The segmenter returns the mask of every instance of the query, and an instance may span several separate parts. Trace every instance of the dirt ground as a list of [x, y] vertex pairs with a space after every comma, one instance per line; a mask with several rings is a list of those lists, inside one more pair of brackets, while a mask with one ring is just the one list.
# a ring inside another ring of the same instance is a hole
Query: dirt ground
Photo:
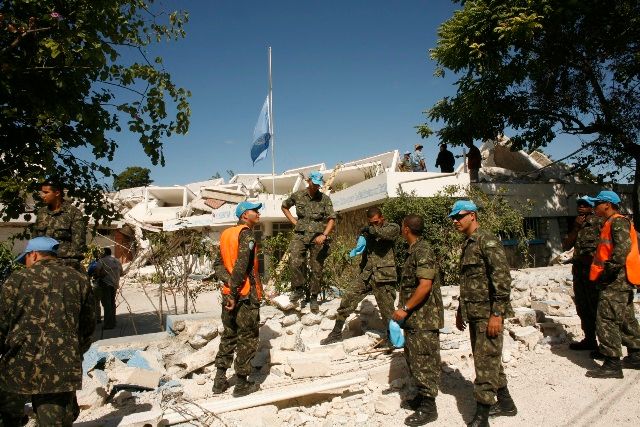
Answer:
[[[568, 350], [567, 342], [554, 345], [536, 346], [534, 350], [518, 352], [518, 357], [505, 365], [510, 390], [518, 409], [517, 416], [509, 418], [498, 418], [490, 420], [493, 426], [640, 426], [640, 371], [624, 370], [625, 379], [593, 379], [585, 377], [585, 370], [598, 366], [588, 356], [588, 352], [577, 352]], [[473, 415], [475, 404], [472, 393], [474, 373], [472, 357], [454, 359], [444, 364], [441, 378], [440, 393], [437, 399], [439, 418], [432, 426], [464, 425]], [[152, 297], [153, 305], [139, 286], [125, 286], [122, 294], [128, 303], [120, 302], [118, 307], [117, 328], [109, 331], [96, 330], [95, 339], [134, 335], [140, 333], [159, 332], [161, 328], [154, 307], [157, 303], [157, 293], [153, 290], [146, 291]], [[359, 405], [369, 404], [368, 398], [364, 395], [358, 404], [333, 412], [329, 407], [329, 415], [323, 420], [307, 421], [305, 425], [359, 425], [376, 426], [401, 425], [403, 418], [411, 412], [401, 409], [392, 415], [377, 414], [364, 416], [364, 411]], [[215, 291], [207, 291], [199, 295], [196, 306], [197, 311], [220, 313], [219, 294]], [[305, 409], [280, 406], [278, 415], [281, 425], [300, 425], [288, 412]], [[455, 329], [450, 309], [447, 314], [445, 328]], [[402, 394], [402, 391], [390, 389], [382, 394]], [[447, 351], [443, 351], [443, 360], [447, 361]], [[460, 337], [469, 339], [467, 331]], [[180, 299], [177, 307], [183, 307]], [[233, 421], [226, 421], [230, 425], [235, 425]]]

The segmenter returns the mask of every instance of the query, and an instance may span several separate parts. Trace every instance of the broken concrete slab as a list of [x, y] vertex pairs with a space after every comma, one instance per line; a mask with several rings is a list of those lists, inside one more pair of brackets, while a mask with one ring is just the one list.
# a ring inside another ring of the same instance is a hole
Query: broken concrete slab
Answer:
[[299, 318], [297, 314], [290, 314], [281, 319], [281, 325], [284, 327], [292, 326], [293, 325], [299, 321]]
[[183, 378], [192, 372], [202, 368], [214, 362], [219, 345], [219, 337], [208, 342], [205, 346], [194, 353], [189, 355], [182, 359], [181, 363], [186, 367], [173, 375], [177, 378]]
[[309, 313], [307, 314], [306, 314], [302, 317], [301, 322], [304, 326], [311, 326], [315, 325], [320, 324], [323, 318], [319, 314]]
[[386, 364], [373, 368], [368, 371], [370, 380], [375, 383], [386, 386], [398, 379], [406, 377], [409, 375], [409, 369], [403, 355], [399, 354], [400, 355], [394, 355], [392, 359]]
[[331, 372], [331, 356], [328, 354], [317, 354], [301, 357], [288, 357], [288, 363], [291, 368], [291, 377], [294, 379], [329, 376]]
[[167, 315], [165, 323], [165, 330], [171, 335], [176, 335], [191, 329], [195, 330], [200, 326], [204, 324], [213, 324], [218, 325], [220, 322], [220, 317], [214, 313], [191, 313], [189, 314]]
[[291, 310], [295, 308], [295, 306], [290, 300], [290, 299], [288, 295], [280, 295], [270, 300], [272, 304], [273, 304], [281, 310], [285, 312]]
[[522, 307], [514, 308], [515, 317], [520, 325], [524, 327], [529, 326], [535, 326], [537, 318], [536, 311], [533, 309]]
[[532, 350], [535, 346], [542, 338], [542, 334], [539, 330], [532, 326], [525, 327], [513, 328], [510, 332], [514, 339], [525, 344], [529, 350]]
[[353, 338], [345, 339], [343, 342], [343, 347], [345, 352], [348, 353], [354, 352], [354, 351], [371, 347], [375, 343], [376, 339], [368, 335], [360, 335], [362, 336], [357, 336]]
[[164, 367], [162, 363], [162, 356], [159, 352], [155, 351], [136, 351], [132, 357], [127, 361], [127, 366], [131, 367], [135, 367], [152, 371], [156, 371], [160, 372], [164, 371]]
[[146, 390], [153, 390], [157, 388], [162, 374], [161, 372], [154, 371], [138, 368], [124, 366], [126, 367], [114, 370], [112, 374], [113, 383], [113, 387], [124, 388], [128, 387]]
[[401, 401], [400, 397], [394, 394], [390, 395], [381, 395], [376, 398], [374, 402], [375, 412], [385, 415], [393, 415], [397, 412], [400, 407]]

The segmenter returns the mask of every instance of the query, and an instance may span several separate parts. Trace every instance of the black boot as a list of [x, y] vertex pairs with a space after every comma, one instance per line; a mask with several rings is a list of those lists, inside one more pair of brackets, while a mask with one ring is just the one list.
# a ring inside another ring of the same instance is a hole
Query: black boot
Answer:
[[640, 349], [628, 349], [628, 355], [622, 359], [622, 367], [629, 369], [640, 369]]
[[311, 295], [310, 298], [310, 309], [311, 313], [315, 313], [314, 314], [319, 312], [319, 308], [318, 295]]
[[579, 342], [574, 342], [569, 344], [569, 349], [574, 350], [580, 351], [583, 350], [596, 350], [599, 348], [595, 339], [588, 339], [586, 338]]
[[419, 394], [417, 394], [414, 398], [402, 401], [400, 407], [401, 405], [401, 408], [410, 410], [415, 411], [421, 406], [423, 398], [423, 396]]
[[621, 363], [620, 358], [615, 357], [611, 357], [605, 356], [605, 359], [603, 365], [595, 369], [587, 371], [586, 374], [587, 377], [596, 378], [623, 378], [622, 364]]
[[605, 356], [598, 350], [600, 349], [595, 349], [597, 350], [592, 350], [589, 355], [590, 357], [590, 358], [598, 360], [604, 360], [605, 358]]
[[234, 397], [238, 397], [245, 396], [260, 390], [259, 385], [253, 382], [248, 380], [246, 376], [237, 375], [237, 382], [232, 393]]
[[491, 406], [487, 404], [483, 404], [477, 401], [476, 412], [471, 422], [467, 424], [467, 427], [489, 427], [489, 423], [488, 419]]
[[438, 416], [437, 410], [435, 402], [435, 398], [427, 396], [422, 396], [420, 405], [419, 406], [412, 415], [408, 416], [405, 420], [405, 425], [410, 426], [421, 426], [434, 421], [437, 420]]
[[226, 377], [226, 368], [217, 368], [216, 376], [214, 378], [214, 384], [211, 391], [215, 394], [221, 394], [229, 388], [229, 384]]
[[492, 405], [489, 414], [490, 417], [497, 416], [515, 416], [517, 413], [517, 409], [511, 397], [507, 386], [497, 389], [497, 400], [496, 404]]
[[322, 345], [326, 345], [342, 341], [342, 329], [345, 323], [343, 320], [336, 320], [336, 321], [332, 330], [327, 337], [321, 340], [320, 343]]

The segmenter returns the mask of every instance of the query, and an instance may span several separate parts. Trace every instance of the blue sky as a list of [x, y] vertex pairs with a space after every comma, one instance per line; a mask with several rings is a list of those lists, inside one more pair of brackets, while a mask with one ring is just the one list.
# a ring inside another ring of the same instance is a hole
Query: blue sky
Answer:
[[[111, 166], [118, 173], [128, 166], [150, 167], [155, 185], [172, 185], [208, 179], [218, 171], [227, 179], [226, 171], [271, 173], [271, 156], [252, 167], [249, 153], [254, 125], [268, 89], [267, 48], [272, 46], [276, 172], [322, 161], [332, 168], [335, 164], [395, 149], [406, 150], [423, 141], [428, 168], [433, 171], [438, 140], [434, 137], [422, 141], [414, 127], [424, 121], [423, 111], [444, 96], [454, 94], [453, 79], [433, 77], [434, 62], [429, 59], [428, 49], [435, 46], [438, 26], [452, 15], [458, 5], [446, 0], [393, 2], [376, 0], [311, 1], [279, 0], [275, 1], [182, 1], [164, 2], [164, 7], [187, 9], [190, 15], [186, 39], [158, 45], [151, 52], [163, 56], [165, 67], [172, 75], [176, 84], [191, 90], [191, 125], [188, 135], [169, 138], [165, 144], [166, 167], [153, 166], [133, 136], [121, 134], [117, 137], [120, 147]], [[548, 149], [555, 159], [573, 150], [561, 146]], [[454, 154], [461, 154], [461, 148], [454, 148]]]

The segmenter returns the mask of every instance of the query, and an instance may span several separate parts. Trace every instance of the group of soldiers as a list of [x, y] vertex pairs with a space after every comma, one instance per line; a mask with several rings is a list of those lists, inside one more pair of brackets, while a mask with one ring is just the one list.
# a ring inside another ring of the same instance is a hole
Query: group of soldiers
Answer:
[[[24, 423], [23, 406], [30, 399], [39, 425], [70, 425], [80, 412], [74, 394], [82, 385], [81, 356], [88, 349], [97, 320], [93, 289], [81, 265], [86, 227], [82, 213], [62, 198], [62, 187], [49, 181], [41, 186], [41, 195], [46, 206], [39, 210], [34, 228], [36, 235], [17, 259], [27, 267], [11, 274], [0, 290], [0, 426], [18, 426]], [[399, 225], [386, 221], [380, 208], [371, 207], [366, 212], [367, 224], [358, 232], [363, 243], [359, 277], [341, 299], [333, 329], [321, 342], [324, 346], [341, 340], [345, 321], [367, 294], [374, 293], [384, 324], [398, 323], [404, 331], [404, 355], [419, 392], [414, 398], [401, 404], [414, 412], [405, 419], [405, 425], [418, 426], [437, 420], [436, 400], [440, 374], [440, 331], [444, 326], [444, 311], [441, 294], [442, 276], [433, 248], [423, 238], [424, 218], [409, 213]], [[602, 365], [585, 373], [590, 378], [623, 378], [622, 367], [640, 370], [640, 328], [633, 309], [634, 284], [640, 284], [640, 257], [634, 225], [619, 212], [620, 198], [614, 191], [602, 191], [595, 197], [578, 198], [578, 217], [564, 244], [574, 247], [573, 271], [576, 304], [586, 339], [570, 345], [573, 350], [592, 350], [592, 357], [605, 360]], [[514, 416], [518, 412], [509, 392], [501, 358], [504, 321], [514, 314], [510, 302], [511, 280], [509, 266], [501, 240], [479, 224], [478, 207], [470, 200], [455, 201], [448, 216], [457, 230], [465, 236], [460, 261], [460, 294], [455, 326], [461, 331], [468, 327], [476, 374], [474, 382], [475, 414], [468, 426], [489, 426], [489, 416]], [[251, 362], [258, 348], [262, 288], [258, 271], [257, 244], [253, 229], [259, 223], [262, 204], [245, 201], [236, 206], [237, 224], [222, 232], [215, 263], [216, 277], [223, 282], [222, 321], [224, 328], [215, 362], [214, 393], [223, 393], [230, 385], [225, 373], [233, 364], [237, 379], [232, 395], [241, 397], [259, 390], [259, 385], [250, 380]], [[323, 263], [329, 252], [329, 236], [337, 221], [330, 198], [321, 191], [323, 180], [321, 172], [312, 172], [307, 180], [307, 188], [293, 194], [282, 203], [282, 211], [295, 227], [290, 247], [292, 278], [291, 301], [302, 306], [308, 301], [311, 312], [318, 312]], [[409, 246], [407, 259], [397, 273], [394, 246], [400, 236]], [[304, 270], [308, 262], [311, 268], [310, 285]], [[399, 291], [399, 306], [395, 307], [397, 283]], [[105, 323], [114, 321], [110, 314], [105, 313]], [[621, 361], [623, 344], [629, 352]], [[112, 302], [114, 293], [110, 291], [105, 298]], [[289, 211], [295, 205], [297, 216]]]
[[38, 424], [42, 426], [70, 426], [80, 413], [75, 393], [82, 385], [82, 355], [88, 350], [100, 311], [96, 297], [100, 297], [105, 310], [105, 329], [115, 328], [115, 295], [122, 269], [121, 263], [112, 256], [108, 247], [90, 268], [94, 286], [81, 263], [85, 255], [87, 223], [83, 213], [64, 198], [63, 186], [56, 179], [41, 183], [40, 194], [44, 206], [37, 211], [31, 239], [16, 261], [27, 267], [14, 271], [0, 288], [0, 427], [20, 426], [25, 423], [24, 406], [30, 399]]
[[[424, 219], [416, 214], [407, 215], [400, 224], [388, 223], [379, 208], [371, 207], [366, 211], [367, 223], [358, 234], [365, 241], [357, 279], [342, 297], [333, 329], [320, 343], [326, 345], [342, 340], [342, 330], [348, 317], [367, 294], [374, 293], [383, 322], [398, 322], [404, 331], [404, 355], [419, 392], [415, 397], [402, 403], [402, 407], [415, 411], [405, 419], [405, 425], [418, 426], [435, 421], [438, 416], [435, 400], [440, 376], [440, 331], [444, 326], [444, 311], [441, 294], [442, 277], [434, 251], [423, 237]], [[634, 287], [627, 278], [627, 269], [633, 268], [625, 261], [636, 233], [629, 220], [618, 213], [620, 200], [615, 192], [603, 191], [595, 197], [580, 198], [580, 215], [565, 245], [576, 245], [574, 264], [576, 304], [585, 330], [585, 340], [570, 346], [575, 349], [596, 349], [596, 335], [604, 363], [585, 375], [597, 378], [622, 378], [622, 367], [640, 370], [640, 328], [633, 312]], [[455, 326], [462, 331], [468, 328], [475, 367], [474, 394], [477, 410], [467, 426], [489, 426], [489, 417], [517, 415], [517, 408], [510, 394], [502, 362], [504, 320], [513, 316], [510, 298], [512, 279], [504, 248], [499, 238], [480, 225], [477, 206], [470, 199], [455, 202], [448, 216], [457, 230], [465, 236], [460, 261], [460, 294]], [[229, 386], [225, 371], [231, 367], [235, 351], [235, 368], [238, 378], [233, 395], [242, 396], [260, 389], [248, 377], [258, 345], [260, 283], [256, 263], [256, 241], [251, 229], [259, 222], [261, 203], [242, 202], [237, 208], [238, 224], [222, 233], [217, 272], [224, 283], [223, 318], [225, 329], [215, 363], [218, 368], [213, 387], [214, 393], [223, 393]], [[319, 190], [323, 183], [322, 174], [313, 171], [307, 180], [308, 188], [292, 195], [282, 203], [282, 211], [294, 225], [294, 235], [290, 245], [292, 277], [291, 302], [303, 305], [308, 294], [311, 311], [318, 311], [323, 262], [328, 252], [328, 237], [335, 225], [336, 218], [330, 199]], [[394, 250], [395, 242], [400, 236], [409, 244], [408, 255], [398, 275]], [[588, 205], [603, 221], [598, 221], [581, 208]], [[308, 261], [311, 268], [310, 283], [306, 283], [304, 270]], [[621, 364], [622, 344], [628, 348], [628, 354]], [[399, 291], [399, 306], [395, 307], [397, 283]], [[288, 210], [296, 205], [297, 219]], [[587, 259], [588, 247], [596, 257]]]

